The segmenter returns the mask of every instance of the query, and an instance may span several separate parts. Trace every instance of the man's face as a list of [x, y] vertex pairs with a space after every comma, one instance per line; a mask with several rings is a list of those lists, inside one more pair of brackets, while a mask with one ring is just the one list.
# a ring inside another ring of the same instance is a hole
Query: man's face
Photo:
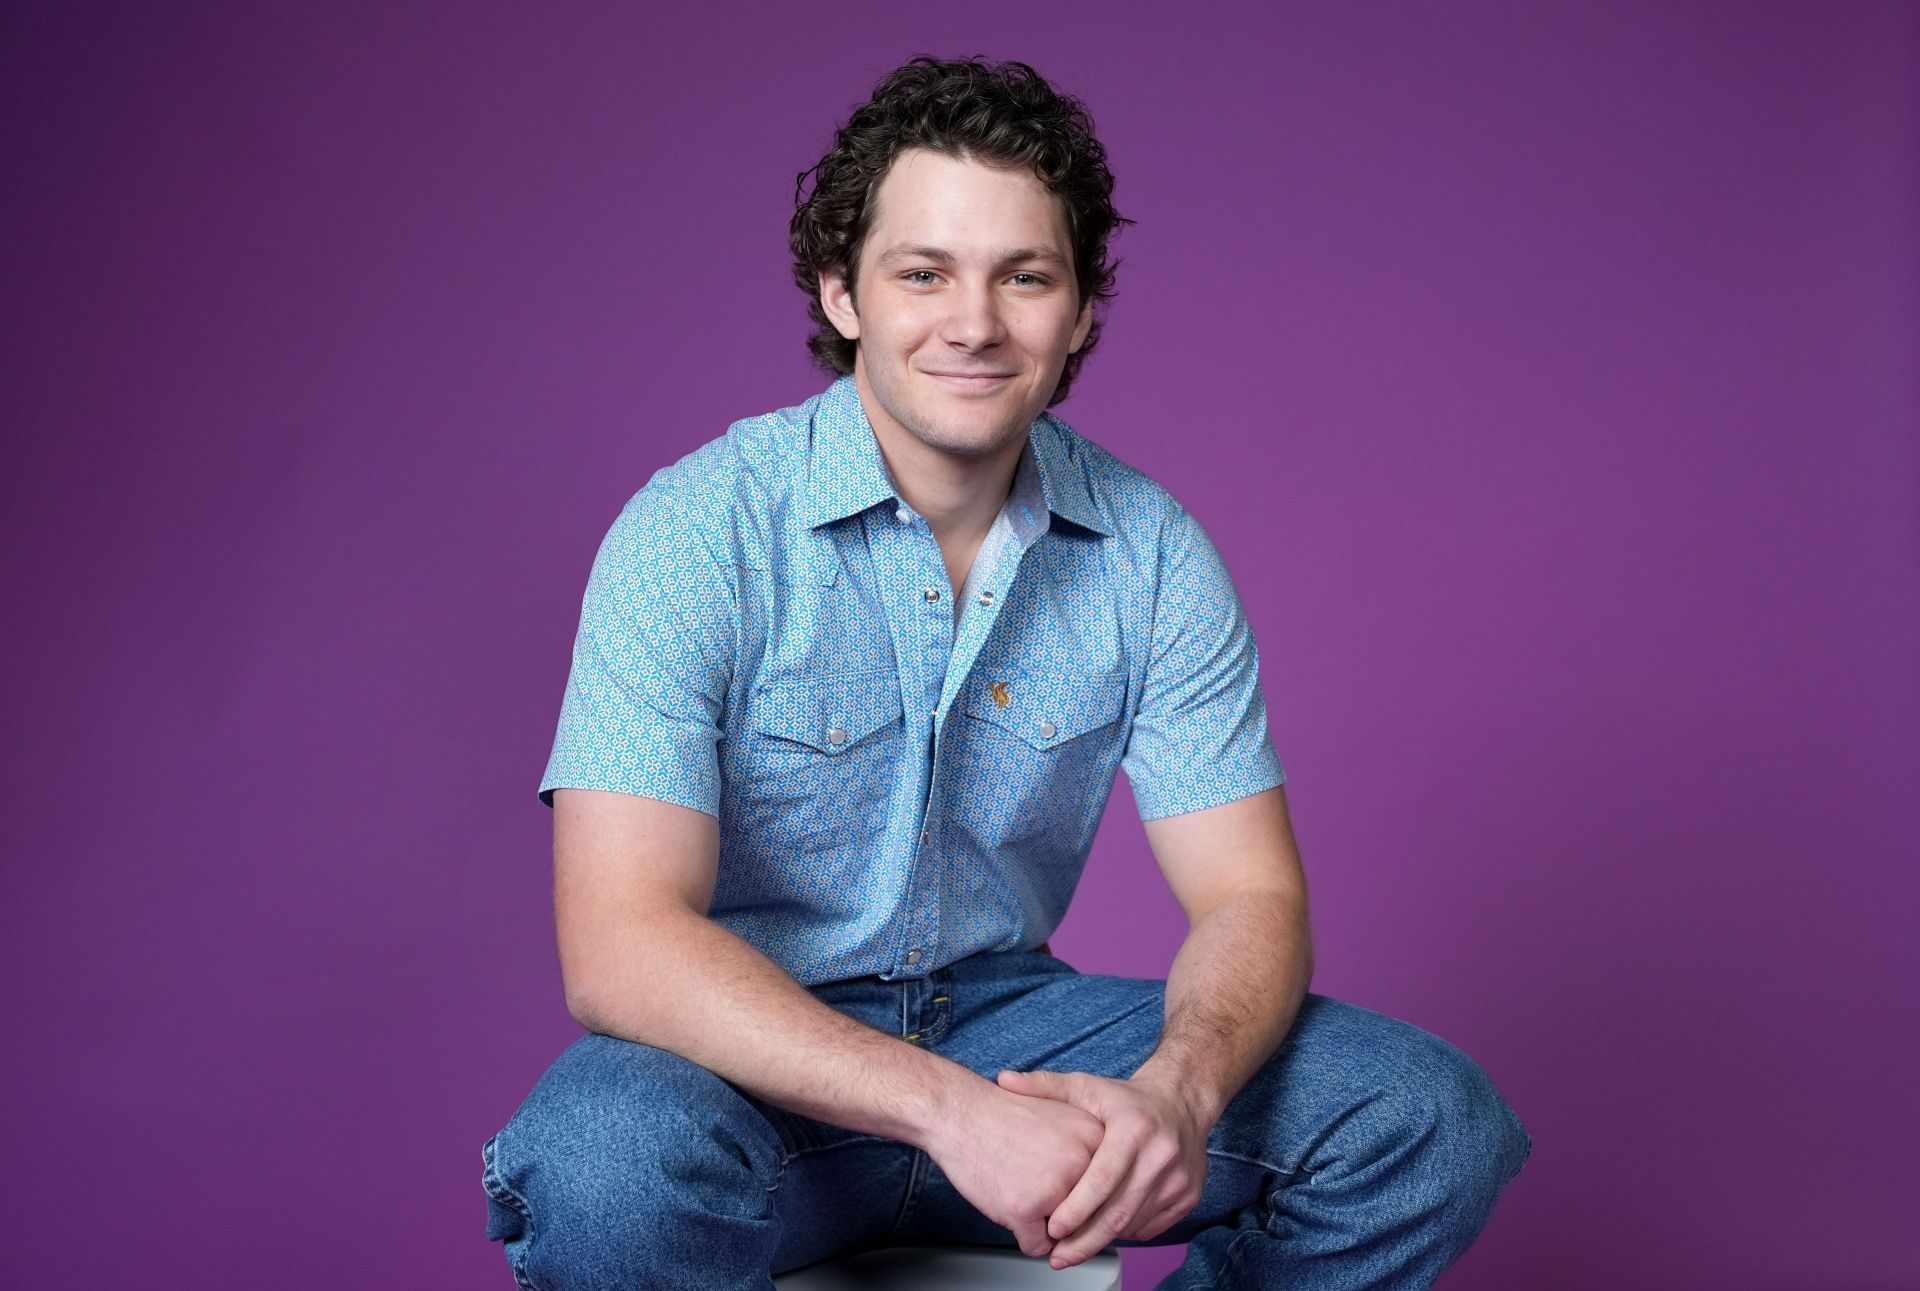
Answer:
[[899, 153], [875, 192], [873, 216], [857, 270], [857, 310], [837, 277], [822, 280], [822, 302], [840, 334], [857, 341], [855, 377], [878, 433], [890, 438], [881, 416], [931, 448], [972, 457], [1005, 451], [1046, 407], [1068, 356], [1080, 348], [1092, 323], [1091, 302], [1079, 304], [1064, 205], [1031, 173], [960, 160], [919, 148]]

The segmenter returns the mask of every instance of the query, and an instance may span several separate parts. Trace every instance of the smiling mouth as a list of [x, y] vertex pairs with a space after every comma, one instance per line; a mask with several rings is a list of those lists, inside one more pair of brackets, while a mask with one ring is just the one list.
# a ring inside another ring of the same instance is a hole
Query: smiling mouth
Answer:
[[1012, 377], [1012, 373], [951, 373], [929, 372], [926, 374], [961, 390], [980, 390], [992, 388]]

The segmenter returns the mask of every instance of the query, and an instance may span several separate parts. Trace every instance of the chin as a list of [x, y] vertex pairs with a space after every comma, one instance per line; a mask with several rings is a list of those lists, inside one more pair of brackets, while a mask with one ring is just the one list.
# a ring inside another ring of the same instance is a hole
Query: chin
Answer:
[[974, 421], [949, 419], [933, 417], [922, 423], [925, 430], [918, 436], [925, 442], [945, 451], [967, 454], [984, 454], [1003, 446], [1010, 436], [1004, 424], [997, 422], [986, 424]]

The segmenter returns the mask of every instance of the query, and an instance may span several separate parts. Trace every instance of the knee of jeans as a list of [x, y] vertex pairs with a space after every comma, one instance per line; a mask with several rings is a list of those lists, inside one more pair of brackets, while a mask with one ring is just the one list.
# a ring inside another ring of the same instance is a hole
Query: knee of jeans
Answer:
[[784, 1158], [777, 1133], [739, 1092], [702, 1067], [664, 1051], [599, 1035], [580, 1041], [550, 1069], [487, 1150], [488, 1237], [522, 1244], [522, 1262], [532, 1269], [563, 1260], [644, 1268], [651, 1244], [669, 1237], [691, 1211], [707, 1218], [757, 1225], [769, 1217]]
[[1479, 1064], [1461, 1050], [1436, 1036], [1434, 1045], [1422, 1057], [1406, 1093], [1431, 1138], [1456, 1165], [1456, 1176], [1466, 1183], [1478, 1179], [1496, 1190], [1520, 1170], [1531, 1150], [1531, 1139], [1516, 1111]]

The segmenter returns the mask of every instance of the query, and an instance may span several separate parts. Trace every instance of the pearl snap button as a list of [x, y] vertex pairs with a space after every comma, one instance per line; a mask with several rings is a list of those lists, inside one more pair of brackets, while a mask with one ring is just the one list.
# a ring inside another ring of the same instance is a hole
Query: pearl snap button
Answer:
[[1056, 735], [1057, 729], [1055, 725], [1050, 722], [1042, 722], [1038, 728], [1040, 736], [1044, 739], [1051, 739]]
[[927, 588], [923, 594], [926, 601], [930, 603], [939, 601], [941, 594], [938, 589], [932, 588]]
[[847, 738], [847, 732], [843, 727], [836, 724], [828, 729], [827, 738], [830, 743], [836, 745], [843, 744]]
[[992, 605], [994, 598], [993, 593], [988, 589], [979, 593], [978, 602], [983, 607]]

